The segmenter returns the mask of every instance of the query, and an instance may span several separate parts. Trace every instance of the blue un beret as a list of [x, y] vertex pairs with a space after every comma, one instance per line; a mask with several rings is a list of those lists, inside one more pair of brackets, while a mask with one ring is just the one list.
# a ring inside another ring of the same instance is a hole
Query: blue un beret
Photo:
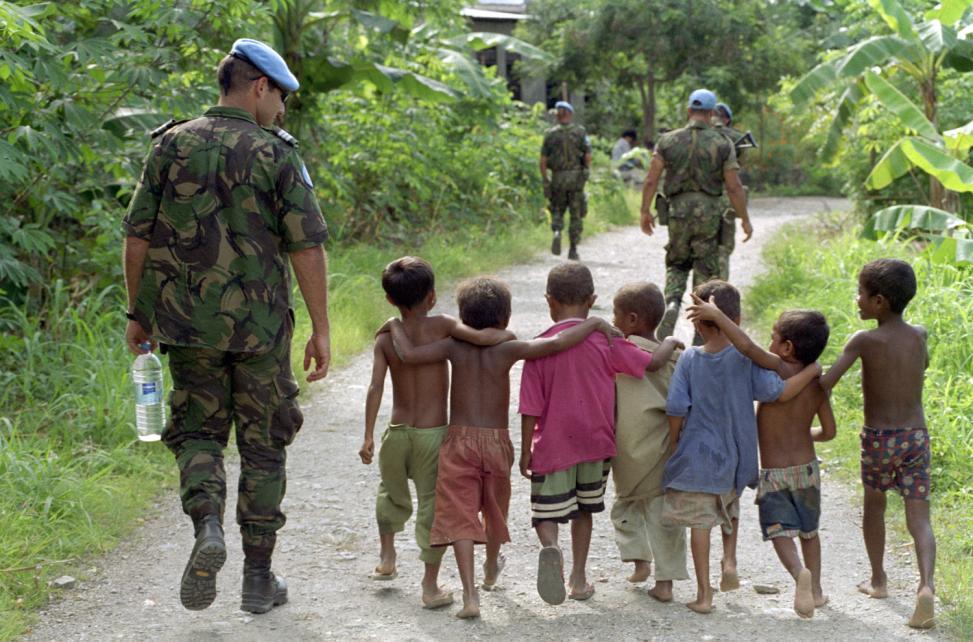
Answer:
[[235, 41], [229, 54], [250, 63], [265, 74], [282, 89], [288, 92], [295, 92], [299, 87], [299, 82], [289, 69], [283, 58], [272, 48], [263, 42], [246, 38]]
[[720, 102], [716, 104], [715, 110], [719, 111], [723, 111], [727, 118], [732, 122], [733, 114], [731, 108], [725, 103]]
[[571, 113], [575, 113], [573, 107], [569, 102], [565, 101], [557, 101], [555, 105], [555, 109], [564, 109]]
[[688, 103], [689, 109], [704, 110], [711, 110], [715, 109], [717, 101], [715, 94], [709, 90], [703, 89], [697, 89], [691, 93]]

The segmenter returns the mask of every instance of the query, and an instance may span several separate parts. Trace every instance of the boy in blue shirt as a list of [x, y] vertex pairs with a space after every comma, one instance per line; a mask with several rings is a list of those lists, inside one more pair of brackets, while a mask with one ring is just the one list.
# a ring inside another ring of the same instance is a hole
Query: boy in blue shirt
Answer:
[[[757, 430], [753, 402], [789, 401], [820, 374], [820, 365], [811, 364], [785, 382], [777, 373], [763, 368], [739, 352], [714, 322], [698, 321], [693, 324], [704, 343], [687, 350], [680, 359], [670, 384], [666, 407], [670, 428], [670, 445], [676, 449], [665, 468], [663, 522], [689, 527], [691, 547], [698, 587], [696, 600], [686, 605], [695, 612], [705, 614], [712, 611], [712, 590], [709, 579], [710, 530], [717, 525], [722, 526], [723, 552], [720, 589], [724, 591], [740, 587], [736, 569], [736, 542], [740, 495], [746, 487], [755, 487], [758, 481]], [[723, 281], [712, 280], [696, 288], [694, 295], [705, 301], [712, 300], [723, 313], [739, 325], [740, 318], [740, 296], [735, 287]]]

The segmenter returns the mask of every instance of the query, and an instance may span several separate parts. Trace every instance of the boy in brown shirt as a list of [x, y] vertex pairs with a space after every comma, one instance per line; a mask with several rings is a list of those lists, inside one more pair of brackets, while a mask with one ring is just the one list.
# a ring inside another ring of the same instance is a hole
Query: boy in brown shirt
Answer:
[[928, 364], [926, 328], [905, 323], [902, 313], [917, 291], [915, 274], [908, 263], [895, 259], [880, 259], [867, 264], [860, 270], [857, 303], [862, 320], [877, 320], [878, 327], [854, 333], [833, 367], [821, 379], [821, 385], [829, 390], [857, 359], [861, 359], [865, 425], [861, 434], [861, 467], [864, 492], [863, 530], [872, 578], [858, 585], [859, 590], [873, 598], [887, 598], [887, 579], [884, 566], [886, 490], [895, 490], [903, 496], [907, 527], [914, 540], [920, 577], [915, 609], [907, 625], [924, 629], [934, 627], [934, 572], [936, 544], [930, 521], [930, 444], [922, 403], [924, 374]]
[[[803, 618], [813, 617], [815, 607], [821, 607], [828, 601], [821, 587], [821, 549], [817, 531], [820, 517], [820, 472], [813, 442], [832, 440], [837, 431], [828, 396], [817, 382], [812, 382], [791, 400], [759, 404], [757, 415], [760, 466], [757, 499], [760, 523], [764, 539], [772, 541], [777, 555], [796, 582], [794, 609]], [[830, 330], [823, 315], [810, 309], [782, 312], [773, 327], [769, 352], [756, 345], [743, 330], [711, 303], [704, 303], [694, 295], [694, 304], [687, 309], [691, 320], [715, 322], [740, 352], [762, 367], [776, 371], [783, 379], [788, 379], [816, 361], [827, 345]], [[800, 539], [803, 564], [794, 542], [795, 536]], [[811, 427], [815, 414], [820, 418], [821, 427]]]
[[[436, 508], [430, 540], [433, 546], [453, 546], [463, 587], [464, 606], [456, 615], [460, 618], [478, 618], [480, 611], [474, 568], [474, 544], [487, 544], [483, 586], [487, 591], [494, 587], [504, 562], [500, 554], [501, 545], [510, 540], [506, 522], [511, 491], [510, 472], [513, 462], [513, 447], [508, 434], [509, 406], [509, 370], [517, 360], [542, 357], [577, 345], [596, 329], [611, 335], [616, 331], [602, 319], [592, 318], [553, 337], [526, 341], [513, 340], [489, 347], [479, 347], [449, 338], [415, 348], [400, 320], [391, 321], [390, 328], [396, 352], [406, 364], [432, 363], [448, 359], [454, 369], [450, 397], [450, 422], [440, 453], [436, 486]], [[511, 294], [506, 285], [494, 279], [476, 278], [461, 284], [456, 294], [462, 323], [475, 329], [506, 329], [511, 313]]]

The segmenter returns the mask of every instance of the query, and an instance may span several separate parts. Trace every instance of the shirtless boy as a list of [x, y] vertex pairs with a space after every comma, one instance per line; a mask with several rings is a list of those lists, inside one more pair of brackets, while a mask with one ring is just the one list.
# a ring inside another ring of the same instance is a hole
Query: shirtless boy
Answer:
[[[771, 540], [781, 562], [796, 581], [794, 609], [802, 617], [812, 617], [815, 609], [828, 602], [821, 588], [821, 547], [817, 532], [820, 518], [820, 473], [813, 441], [829, 441], [836, 435], [836, 425], [828, 397], [818, 383], [813, 382], [791, 400], [759, 404], [757, 413], [758, 439], [761, 465], [757, 499], [761, 529], [765, 540]], [[798, 310], [781, 313], [774, 326], [769, 351], [762, 349], [712, 303], [705, 303], [694, 296], [695, 305], [688, 307], [689, 319], [714, 321], [740, 352], [756, 364], [776, 372], [786, 380], [817, 360], [829, 341], [829, 328], [823, 315], [815, 311]], [[795, 537], [799, 537], [803, 556], [803, 565], [794, 542]], [[820, 418], [821, 427], [811, 427], [815, 414]]]
[[[509, 393], [509, 370], [516, 361], [545, 356], [580, 343], [595, 329], [611, 334], [615, 330], [604, 320], [593, 318], [553, 337], [526, 341], [509, 341], [490, 347], [479, 347], [449, 338], [415, 348], [402, 323], [396, 320], [390, 326], [395, 349], [405, 363], [429, 363], [448, 359], [452, 366], [449, 428], [440, 450], [436, 488], [436, 508], [430, 540], [433, 546], [453, 545], [463, 588], [463, 607], [456, 615], [461, 618], [479, 617], [480, 609], [474, 569], [474, 544], [487, 544], [483, 586], [486, 591], [494, 588], [503, 565], [499, 547], [510, 540], [506, 522], [511, 491], [510, 473], [513, 462], [513, 447], [508, 433]], [[511, 313], [511, 295], [506, 285], [494, 279], [478, 278], [462, 283], [457, 290], [457, 301], [463, 323], [475, 329], [506, 329]]]
[[857, 302], [860, 319], [877, 321], [877, 328], [854, 334], [833, 366], [821, 379], [821, 385], [829, 390], [857, 359], [861, 358], [865, 424], [861, 433], [861, 467], [864, 492], [863, 530], [872, 577], [858, 586], [859, 590], [873, 598], [887, 598], [887, 579], [884, 566], [886, 490], [895, 490], [903, 496], [907, 528], [914, 540], [920, 578], [915, 609], [907, 625], [916, 628], [931, 628], [934, 624], [934, 571], [936, 544], [930, 521], [930, 444], [922, 403], [923, 377], [928, 364], [926, 329], [906, 323], [901, 314], [918, 289], [915, 275], [909, 263], [894, 259], [880, 259], [867, 264], [860, 270]]
[[[386, 373], [391, 370], [393, 401], [390, 425], [383, 435], [379, 455], [380, 481], [376, 503], [376, 514], [381, 542], [380, 561], [371, 578], [377, 580], [391, 580], [397, 577], [394, 536], [403, 529], [412, 512], [409, 479], [415, 484], [418, 503], [415, 527], [415, 535], [425, 569], [422, 585], [422, 603], [425, 608], [437, 608], [453, 603], [453, 595], [438, 588], [438, 574], [444, 549], [429, 546], [429, 533], [432, 526], [439, 447], [446, 433], [446, 407], [449, 379], [446, 361], [415, 366], [402, 363], [394, 353], [390, 334], [380, 332], [375, 341], [372, 376], [366, 399], [364, 441], [359, 453], [363, 464], [371, 464], [374, 454], [374, 429], [383, 394]], [[421, 345], [452, 336], [482, 344], [494, 344], [513, 336], [497, 330], [476, 331], [445, 315], [429, 316], [436, 303], [435, 283], [433, 269], [424, 259], [406, 256], [388, 264], [382, 274], [382, 285], [389, 303], [397, 307], [406, 333], [414, 343]]]

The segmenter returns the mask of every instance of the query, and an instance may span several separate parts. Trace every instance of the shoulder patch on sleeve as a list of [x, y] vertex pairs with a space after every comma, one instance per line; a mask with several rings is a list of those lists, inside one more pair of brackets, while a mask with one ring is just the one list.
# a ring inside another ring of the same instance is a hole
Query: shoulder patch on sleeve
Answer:
[[150, 138], [154, 139], [163, 134], [170, 129], [175, 126], [189, 121], [185, 119], [181, 120], [170, 119], [158, 127], [154, 129], [150, 132]]
[[298, 142], [295, 137], [288, 132], [280, 128], [275, 128], [270, 130], [279, 138], [288, 144], [293, 147], [298, 147]]
[[305, 164], [302, 161], [301, 168], [301, 173], [302, 179], [309, 188], [313, 188], [313, 184], [308, 171]]

